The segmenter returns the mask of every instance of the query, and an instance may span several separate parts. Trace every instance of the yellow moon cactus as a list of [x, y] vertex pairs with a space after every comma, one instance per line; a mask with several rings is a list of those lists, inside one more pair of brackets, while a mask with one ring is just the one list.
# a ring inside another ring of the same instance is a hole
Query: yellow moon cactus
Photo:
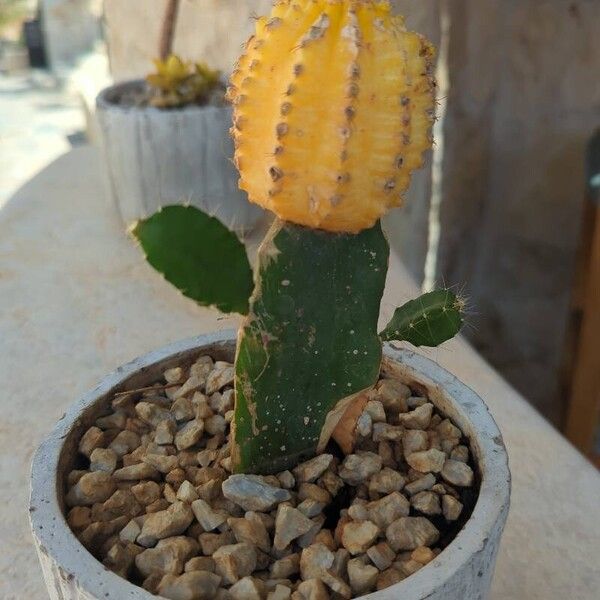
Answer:
[[272, 211], [283, 220], [335, 232], [356, 232], [372, 226], [389, 208], [401, 205], [403, 193], [409, 185], [411, 172], [422, 165], [422, 155], [432, 144], [430, 131], [434, 116], [433, 46], [419, 34], [407, 31], [402, 17], [391, 15], [388, 1], [364, 0], [278, 0], [270, 16], [257, 19], [255, 35], [250, 38], [232, 76], [229, 96], [234, 106], [235, 161], [240, 173], [240, 187], [248, 193], [250, 200]]

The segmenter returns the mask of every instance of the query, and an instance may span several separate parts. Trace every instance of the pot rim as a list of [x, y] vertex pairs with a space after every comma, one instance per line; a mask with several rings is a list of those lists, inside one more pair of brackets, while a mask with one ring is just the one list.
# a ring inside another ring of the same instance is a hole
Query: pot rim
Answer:
[[[435, 559], [411, 576], [388, 588], [363, 596], [365, 600], [392, 600], [400, 596], [405, 600], [415, 600], [428, 597], [484, 548], [493, 529], [498, 526], [503, 527], [507, 517], [510, 495], [510, 475], [506, 450], [500, 432], [485, 403], [476, 393], [433, 361], [413, 351], [384, 344], [384, 356], [391, 360], [399, 373], [426, 385], [434, 403], [446, 400], [457, 414], [452, 415], [468, 438], [475, 453], [481, 477], [479, 494], [470, 517], [454, 539]], [[62, 576], [95, 598], [149, 600], [158, 597], [112, 572], [86, 550], [68, 526], [60, 501], [62, 482], [56, 478], [64, 440], [79, 423], [80, 415], [88, 408], [125, 383], [132, 376], [179, 353], [184, 353], [212, 345], [230, 346], [236, 339], [236, 330], [224, 330], [175, 342], [148, 353], [120, 367], [102, 379], [99, 384], [70, 406], [54, 428], [37, 449], [32, 462], [30, 504], [29, 509], [31, 528], [38, 545], [38, 552], [50, 556], [61, 570]]]
[[166, 118], [184, 113], [193, 113], [217, 111], [231, 111], [231, 107], [228, 103], [222, 106], [192, 104], [179, 107], [165, 109], [147, 105], [143, 106], [133, 105], [118, 104], [114, 102], [113, 96], [130, 88], [147, 85], [144, 79], [133, 79], [115, 83], [101, 90], [96, 97], [95, 103], [97, 111], [105, 111], [135, 112], [142, 113], [147, 112], [164, 115]]

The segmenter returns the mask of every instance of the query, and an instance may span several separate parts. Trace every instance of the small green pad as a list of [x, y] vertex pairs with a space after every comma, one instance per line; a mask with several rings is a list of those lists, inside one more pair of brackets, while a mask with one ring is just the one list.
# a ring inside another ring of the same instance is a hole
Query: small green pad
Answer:
[[139, 240], [149, 263], [186, 296], [203, 305], [213, 305], [223, 312], [235, 312], [247, 315], [249, 298], [253, 288], [253, 276], [244, 246], [233, 232], [227, 229], [218, 219], [209, 216], [195, 207], [175, 205], [164, 207], [149, 218], [137, 222], [131, 232]]
[[437, 346], [455, 336], [460, 330], [463, 320], [461, 309], [461, 302], [454, 293], [447, 289], [442, 289], [427, 293], [397, 308], [390, 322], [380, 335], [384, 341], [406, 341], [415, 346]]
[[235, 470], [239, 472], [275, 473], [293, 466], [305, 457], [314, 454], [327, 415], [341, 399], [375, 385], [380, 371], [382, 347], [376, 328], [388, 264], [389, 247], [379, 224], [358, 234], [337, 234], [276, 221], [259, 250], [259, 268], [256, 287], [250, 302], [250, 312], [243, 325], [239, 336], [236, 363], [236, 399], [233, 458]]

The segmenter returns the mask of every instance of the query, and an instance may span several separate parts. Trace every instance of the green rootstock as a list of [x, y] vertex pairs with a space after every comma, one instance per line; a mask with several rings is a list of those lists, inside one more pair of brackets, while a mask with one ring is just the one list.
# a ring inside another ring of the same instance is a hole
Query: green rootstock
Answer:
[[235, 471], [270, 473], [288, 468], [306, 456], [314, 454], [327, 415], [340, 400], [375, 384], [380, 370], [382, 347], [376, 328], [387, 270], [389, 247], [379, 224], [358, 234], [336, 234], [277, 221], [259, 250], [259, 268], [248, 314], [239, 335], [236, 362], [236, 398], [233, 457]]
[[397, 308], [390, 322], [380, 335], [384, 341], [406, 341], [415, 346], [437, 346], [455, 336], [459, 331], [463, 323], [462, 303], [453, 292], [447, 289], [443, 289], [427, 293]]
[[243, 314], [248, 312], [248, 300], [253, 288], [253, 277], [244, 246], [234, 234], [215, 218], [207, 215], [196, 207], [175, 205], [165, 207], [147, 219], [136, 222], [132, 232], [142, 245], [149, 263], [184, 294], [202, 305], [213, 305], [223, 312], [237, 312]]

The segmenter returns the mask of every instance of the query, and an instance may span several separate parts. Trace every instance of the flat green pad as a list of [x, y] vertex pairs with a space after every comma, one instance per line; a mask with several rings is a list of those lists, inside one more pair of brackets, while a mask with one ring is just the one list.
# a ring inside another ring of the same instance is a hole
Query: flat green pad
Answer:
[[149, 263], [186, 296], [203, 305], [213, 305], [224, 313], [234, 312], [248, 314], [249, 298], [253, 288], [253, 276], [244, 246], [233, 232], [229, 230], [217, 219], [209, 216], [195, 207], [175, 205], [165, 207], [147, 219], [138, 221], [132, 230], [133, 235], [139, 240]]
[[454, 293], [447, 289], [443, 289], [427, 293], [415, 299], [408, 302], [396, 310], [390, 322], [380, 335], [384, 341], [406, 341], [415, 346], [437, 346], [455, 336], [459, 331], [463, 323], [462, 310], [462, 304]]
[[356, 235], [331, 233], [276, 221], [260, 248], [257, 284], [250, 303], [250, 312], [240, 331], [236, 361], [236, 399], [233, 458], [235, 471], [242, 472], [274, 473], [285, 469], [314, 454], [327, 415], [341, 399], [375, 385], [380, 371], [382, 347], [376, 328], [387, 270], [389, 247], [379, 224]]

